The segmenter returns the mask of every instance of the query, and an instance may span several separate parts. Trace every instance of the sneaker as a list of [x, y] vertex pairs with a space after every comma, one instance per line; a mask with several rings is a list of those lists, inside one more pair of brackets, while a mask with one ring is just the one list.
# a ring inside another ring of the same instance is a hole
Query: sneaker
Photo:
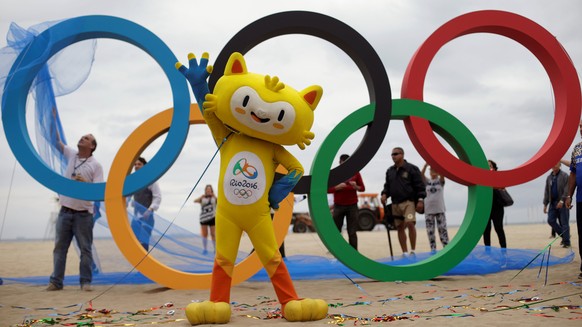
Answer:
[[562, 246], [560, 247], [565, 248], [569, 248], [572, 246], [569, 244], [562, 244]]
[[582, 273], [580, 273], [578, 277], [578, 279], [582, 279]]
[[58, 291], [63, 289], [63, 287], [59, 287], [56, 285], [52, 283], [49, 283], [48, 287], [47, 285], [46, 291]]
[[93, 290], [91, 284], [87, 283], [85, 284], [81, 284], [81, 287], [80, 287], [82, 291], [86, 291], [88, 292]]
[[413, 256], [415, 255], [415, 251], [413, 249], [411, 252], [410, 250], [410, 255]]

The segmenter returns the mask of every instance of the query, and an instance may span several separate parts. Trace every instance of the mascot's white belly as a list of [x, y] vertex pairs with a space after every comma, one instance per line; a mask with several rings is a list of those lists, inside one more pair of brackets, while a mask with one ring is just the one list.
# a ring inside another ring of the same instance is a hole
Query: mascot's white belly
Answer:
[[232, 205], [250, 205], [255, 203], [262, 198], [266, 191], [267, 186], [265, 168], [261, 160], [255, 153], [247, 151], [241, 151], [233, 156], [229, 162], [224, 172], [223, 187], [224, 196]]

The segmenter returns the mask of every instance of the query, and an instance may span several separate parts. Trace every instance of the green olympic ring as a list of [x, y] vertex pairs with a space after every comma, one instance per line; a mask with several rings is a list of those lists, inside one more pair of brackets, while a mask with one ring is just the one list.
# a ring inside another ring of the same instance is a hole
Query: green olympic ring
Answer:
[[[478, 185], [468, 186], [468, 201], [466, 213], [458, 232], [452, 241], [441, 251], [427, 259], [414, 264], [398, 266], [386, 265], [367, 258], [349, 245], [338, 231], [332, 219], [327, 200], [328, 179], [333, 160], [343, 143], [350, 135], [373, 121], [375, 105], [370, 104], [355, 111], [339, 123], [326, 138], [316, 154], [312, 167], [312, 180], [309, 196], [309, 205], [318, 235], [331, 253], [340, 261], [352, 270], [372, 279], [383, 281], [404, 280], [402, 281], [427, 280], [445, 273], [453, 268], [463, 260], [477, 244], [488, 221], [492, 203], [492, 188]], [[406, 99], [394, 99], [393, 104], [392, 119], [402, 120], [411, 116], [418, 117], [428, 120], [435, 131], [451, 145], [460, 159], [480, 168], [488, 167], [487, 159], [480, 145], [468, 128], [452, 115], [433, 105], [421, 101]]]

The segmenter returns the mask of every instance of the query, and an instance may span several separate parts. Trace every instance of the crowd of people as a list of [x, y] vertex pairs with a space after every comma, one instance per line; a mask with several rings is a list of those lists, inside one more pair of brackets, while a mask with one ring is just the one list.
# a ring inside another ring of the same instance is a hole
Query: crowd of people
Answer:
[[[437, 252], [436, 234], [437, 230], [443, 249], [449, 242], [444, 195], [445, 177], [425, 163], [422, 169], [404, 159], [404, 148], [395, 146], [390, 154], [394, 164], [386, 170], [384, 187], [381, 193], [381, 201], [385, 208], [386, 215], [391, 215], [398, 234], [398, 240], [404, 257], [414, 255], [416, 250], [416, 214], [424, 214], [427, 234], [431, 253]], [[571, 238], [569, 217], [571, 208], [576, 204], [576, 218], [578, 235], [582, 234], [582, 174], [577, 174], [578, 168], [582, 169], [582, 141], [573, 148], [570, 160], [560, 160], [552, 168], [547, 177], [543, 195], [543, 211], [547, 216], [547, 222], [551, 229], [552, 237], [559, 237], [561, 248], [571, 248]], [[491, 228], [495, 230], [502, 253], [506, 253], [507, 241], [504, 226], [505, 207], [512, 205], [513, 201], [505, 188], [494, 188], [490, 216], [482, 237], [485, 247], [491, 247]], [[353, 247], [357, 249], [357, 225], [353, 217], [358, 213], [351, 213], [347, 206], [354, 201], [339, 204], [339, 209], [333, 211], [333, 217], [337, 227], [341, 231], [344, 215], [347, 221], [348, 240]], [[334, 206], [338, 206], [336, 194], [340, 191], [346, 193], [359, 191], [356, 186], [365, 189], [359, 173], [347, 181], [331, 188], [328, 192], [334, 192]], [[498, 167], [496, 161], [488, 160], [490, 170], [497, 171]], [[561, 169], [562, 164], [569, 167], [569, 174]], [[348, 155], [341, 155], [340, 164], [346, 160]], [[582, 238], [579, 237], [578, 249], [582, 249]], [[582, 264], [578, 278], [582, 278]], [[582, 120], [579, 130], [582, 136]], [[425, 173], [429, 170], [428, 177]]]
[[[437, 252], [436, 231], [443, 248], [449, 243], [444, 193], [445, 177], [425, 163], [422, 170], [405, 159], [405, 153], [403, 147], [394, 147], [390, 153], [394, 164], [387, 169], [380, 200], [385, 207], [386, 215], [393, 218], [403, 257], [415, 255], [417, 237], [416, 228], [417, 214], [424, 214], [431, 254]], [[94, 216], [94, 202], [59, 195], [59, 202], [61, 207], [57, 219], [53, 259], [54, 265], [47, 291], [62, 290], [68, 249], [74, 237], [80, 249], [80, 289], [87, 291], [91, 290], [93, 260], [92, 251]], [[577, 173], [582, 164], [582, 141], [573, 148], [570, 160], [561, 160], [554, 165], [547, 176], [543, 196], [543, 209], [553, 237], [561, 237], [561, 247], [571, 248], [569, 220], [571, 207], [576, 206], [576, 219], [578, 236], [582, 234], [582, 174]], [[329, 188], [328, 193], [333, 195], [332, 218], [341, 234], [345, 220], [349, 244], [357, 251], [358, 245], [358, 192], [366, 191], [362, 175], [358, 171], [354, 176], [343, 182]], [[56, 130], [57, 148], [65, 157], [68, 163], [65, 174], [69, 179], [92, 183], [103, 182], [103, 170], [100, 163], [92, 156], [98, 145], [92, 133], [82, 136], [75, 149], [64, 144]], [[149, 252], [149, 243], [154, 225], [154, 212], [159, 208], [161, 201], [160, 185], [156, 182], [132, 195], [133, 201], [129, 202], [133, 207], [134, 216], [131, 225], [136, 237], [145, 250]], [[212, 185], [206, 185], [204, 193], [193, 201], [201, 206], [199, 220], [202, 239], [203, 255], [209, 252], [209, 236], [215, 247], [215, 218], [217, 199]], [[499, 246], [502, 250], [507, 249], [507, 241], [503, 226], [505, 202], [501, 193], [506, 191], [502, 188], [494, 188], [490, 217], [483, 234], [484, 246], [491, 246], [491, 225], [497, 234]], [[148, 162], [140, 156], [133, 165], [136, 171], [140, 169]], [[496, 161], [488, 160], [490, 169], [497, 171], [498, 167]], [[339, 159], [340, 165], [350, 158], [348, 154], [342, 154]], [[582, 250], [582, 238], [578, 237], [578, 248]], [[563, 165], [569, 167], [569, 174], [561, 169]], [[582, 121], [579, 129], [582, 136]], [[279, 250], [284, 254], [284, 246]], [[582, 278], [582, 266], [579, 278]]]

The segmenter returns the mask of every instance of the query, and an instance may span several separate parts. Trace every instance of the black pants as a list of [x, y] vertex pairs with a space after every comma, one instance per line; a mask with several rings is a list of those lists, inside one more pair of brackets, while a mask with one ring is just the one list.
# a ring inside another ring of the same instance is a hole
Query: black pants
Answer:
[[485, 246], [491, 246], [491, 221], [493, 224], [493, 226], [498, 236], [499, 242], [501, 248], [506, 248], [507, 246], [506, 241], [506, 237], [504, 232], [503, 225], [504, 207], [499, 205], [494, 204], [491, 211], [490, 218], [486, 226], [483, 236]]
[[334, 205], [333, 214], [333, 218], [337, 228], [341, 232], [343, 225], [344, 216], [346, 218], [347, 228], [349, 243], [353, 248], [357, 250], [358, 242], [357, 238], [357, 234], [358, 222], [357, 224], [358, 209], [357, 204], [345, 206], [343, 205]]

